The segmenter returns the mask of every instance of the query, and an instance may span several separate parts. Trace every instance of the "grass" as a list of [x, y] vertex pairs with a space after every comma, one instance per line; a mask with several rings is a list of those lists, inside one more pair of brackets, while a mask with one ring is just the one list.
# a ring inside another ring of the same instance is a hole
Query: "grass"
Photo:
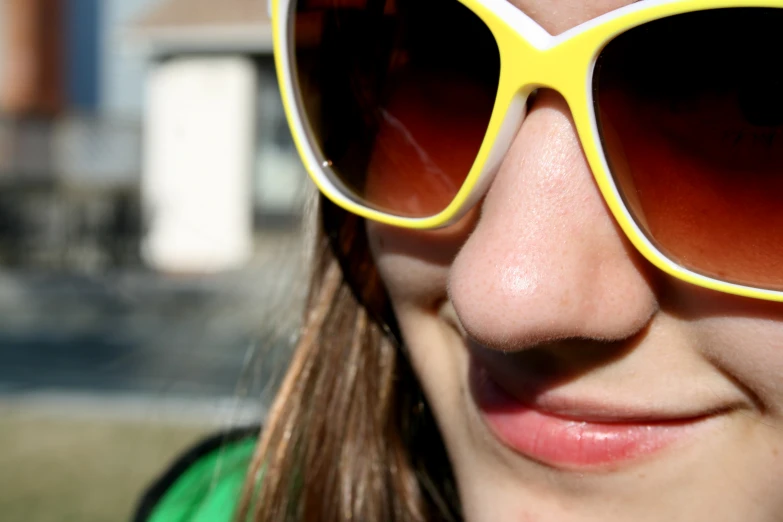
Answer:
[[16, 408], [1, 407], [0, 412], [0, 521], [9, 522], [121, 522], [129, 519], [141, 491], [169, 465], [178, 454], [216, 429], [208, 426], [179, 425], [108, 418], [68, 418], [62, 415], [20, 411]]

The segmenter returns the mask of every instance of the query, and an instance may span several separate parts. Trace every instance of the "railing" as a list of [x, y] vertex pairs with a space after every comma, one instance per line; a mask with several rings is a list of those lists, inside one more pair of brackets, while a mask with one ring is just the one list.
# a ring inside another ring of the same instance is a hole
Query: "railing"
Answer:
[[138, 246], [142, 231], [139, 195], [141, 163], [141, 124], [98, 117], [68, 116], [56, 120], [0, 118], [0, 265], [35, 267], [88, 269], [138, 263]]
[[55, 119], [32, 119], [0, 118], [0, 180], [7, 182], [41, 181], [80, 185], [86, 188], [97, 187], [128, 187], [138, 183], [140, 172], [141, 144], [141, 123], [103, 117], [89, 117], [74, 115]]

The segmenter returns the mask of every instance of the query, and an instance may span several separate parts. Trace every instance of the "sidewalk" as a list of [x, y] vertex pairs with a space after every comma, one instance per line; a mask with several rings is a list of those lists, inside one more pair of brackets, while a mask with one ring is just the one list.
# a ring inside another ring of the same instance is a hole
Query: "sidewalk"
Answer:
[[256, 397], [192, 397], [151, 394], [123, 394], [83, 392], [30, 392], [22, 395], [12, 395], [0, 396], [0, 418], [8, 419], [22, 416], [30, 421], [62, 421], [88, 424], [92, 422], [119, 423], [140, 425], [151, 424], [208, 429], [218, 431], [233, 427], [262, 424], [269, 408]]
[[91, 392], [169, 397], [216, 397], [257, 396], [268, 386], [270, 375], [284, 366], [299, 317], [304, 280], [299, 236], [272, 232], [257, 239], [258, 251], [252, 262], [241, 271], [214, 276], [192, 277], [161, 275], [141, 269], [95, 275], [12, 272], [0, 272], [0, 394], [13, 395], [32, 393]]
[[298, 236], [270, 233], [257, 239], [258, 251], [251, 264], [237, 272], [207, 277], [166, 276], [139, 269], [92, 275], [0, 271], [0, 448], [0, 504], [3, 522], [95, 522], [128, 520], [141, 492], [170, 465], [173, 459], [205, 436], [233, 427], [251, 425], [263, 421], [274, 387], [274, 376], [280, 374], [290, 354], [290, 341], [296, 331], [304, 282]]

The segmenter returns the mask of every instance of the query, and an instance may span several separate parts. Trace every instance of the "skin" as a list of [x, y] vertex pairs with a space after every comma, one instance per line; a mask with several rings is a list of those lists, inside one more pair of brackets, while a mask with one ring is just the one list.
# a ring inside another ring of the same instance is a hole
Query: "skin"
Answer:
[[[774, 521], [783, 518], [783, 372], [783, 305], [705, 291], [667, 277], [642, 258], [621, 233], [601, 198], [586, 163], [565, 101], [556, 92], [540, 91], [482, 203], [457, 224], [444, 230], [420, 232], [367, 224], [376, 263], [386, 283], [417, 375], [433, 408], [454, 467], [467, 522], [702, 521]], [[712, 416], [710, 425], [691, 437], [644, 458], [593, 469], [572, 470], [544, 464], [512, 450], [495, 437], [481, 417], [470, 391], [471, 354], [478, 356], [504, 378], [507, 385], [539, 379], [545, 367], [556, 374], [545, 393], [654, 411], [707, 413]], [[581, 0], [524, 0], [513, 2], [553, 35], [630, 2]]]

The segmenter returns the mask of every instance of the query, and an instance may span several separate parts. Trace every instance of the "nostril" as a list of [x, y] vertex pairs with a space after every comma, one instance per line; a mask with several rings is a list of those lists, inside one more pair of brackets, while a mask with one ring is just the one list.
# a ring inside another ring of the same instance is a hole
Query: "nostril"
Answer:
[[609, 366], [629, 354], [647, 334], [647, 328], [635, 336], [621, 341], [603, 342], [592, 339], [574, 338], [556, 342], [545, 343], [531, 347], [524, 347], [518, 351], [499, 351], [477, 343], [474, 339], [468, 337], [468, 347], [471, 354], [484, 365], [495, 369], [495, 373], [513, 380], [516, 387], [523, 386], [544, 390], [560, 386], [603, 367]]
[[526, 113], [529, 113], [534, 106], [536, 101], [538, 97], [539, 89], [536, 89], [530, 93], [526, 101]]

